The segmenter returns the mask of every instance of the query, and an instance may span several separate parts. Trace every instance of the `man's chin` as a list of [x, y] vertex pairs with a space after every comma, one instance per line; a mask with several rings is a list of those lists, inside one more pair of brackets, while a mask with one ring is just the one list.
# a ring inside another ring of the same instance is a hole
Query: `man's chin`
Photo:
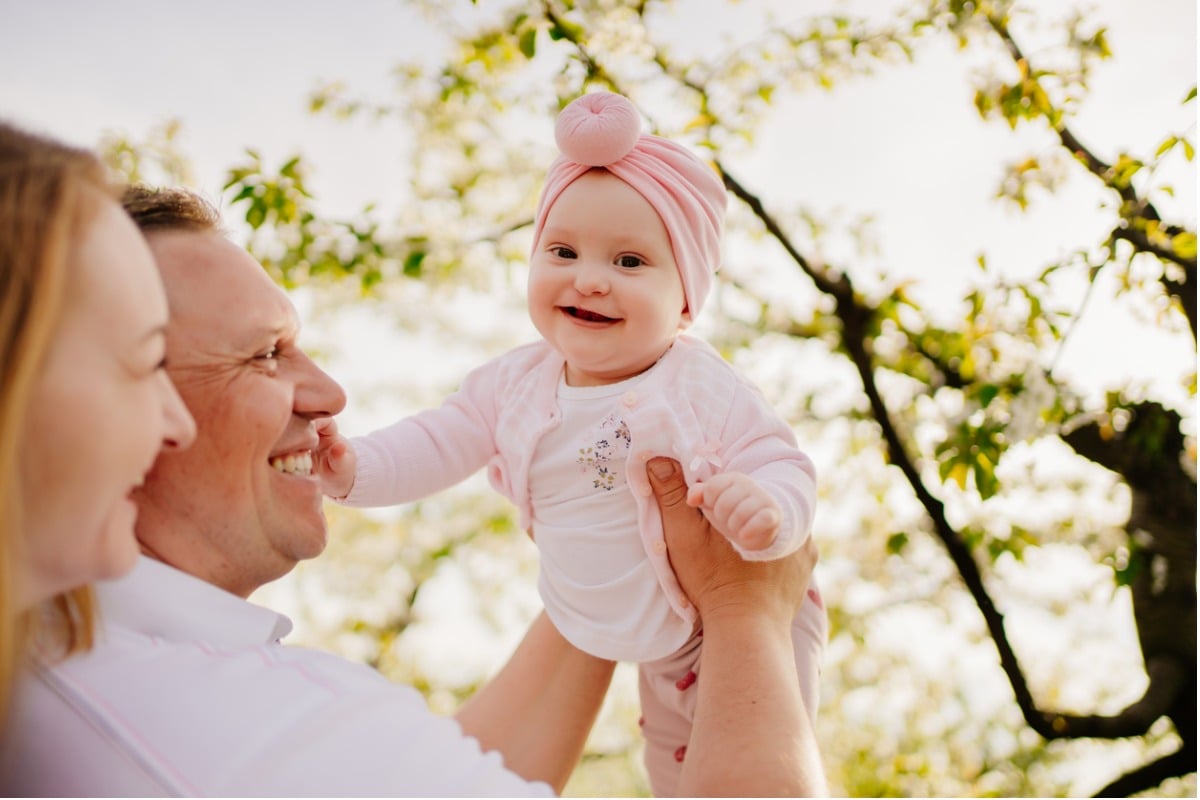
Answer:
[[328, 541], [328, 532], [323, 515], [318, 523], [310, 521], [293, 528], [290, 556], [297, 562], [312, 559], [321, 555], [326, 548]]

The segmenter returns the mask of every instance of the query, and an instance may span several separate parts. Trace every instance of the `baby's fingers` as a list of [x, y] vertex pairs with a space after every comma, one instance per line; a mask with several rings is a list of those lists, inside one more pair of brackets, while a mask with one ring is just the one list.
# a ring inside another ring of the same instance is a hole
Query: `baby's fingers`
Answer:
[[322, 417], [314, 421], [314, 428], [319, 437], [319, 441], [323, 444], [338, 436], [338, 428], [334, 417]]
[[757, 550], [766, 548], [773, 542], [778, 530], [780, 522], [779, 512], [773, 508], [760, 508], [751, 515], [740, 528], [734, 528], [738, 531], [736, 538], [743, 547], [750, 550]]
[[335, 498], [343, 498], [349, 495], [353, 486], [356, 469], [356, 459], [354, 451], [347, 439], [341, 436], [333, 436], [326, 438], [322, 438], [314, 459], [314, 468], [321, 481], [323, 493]]

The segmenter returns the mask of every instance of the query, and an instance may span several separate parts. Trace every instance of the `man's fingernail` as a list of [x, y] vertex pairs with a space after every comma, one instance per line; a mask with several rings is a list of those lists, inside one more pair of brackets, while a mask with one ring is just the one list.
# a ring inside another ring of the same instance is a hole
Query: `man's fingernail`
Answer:
[[649, 461], [649, 468], [655, 477], [662, 479], [666, 479], [672, 476], [673, 470], [673, 466], [668, 460], [662, 459]]

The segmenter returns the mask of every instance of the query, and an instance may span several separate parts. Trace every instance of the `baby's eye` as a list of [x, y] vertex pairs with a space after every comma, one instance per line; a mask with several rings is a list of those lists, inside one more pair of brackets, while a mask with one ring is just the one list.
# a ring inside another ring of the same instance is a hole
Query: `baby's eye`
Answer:
[[558, 246], [552, 249], [552, 253], [559, 258], [568, 259], [573, 259], [577, 257], [575, 252], [571, 248], [564, 246]]
[[626, 268], [635, 268], [641, 266], [645, 263], [640, 257], [632, 255], [622, 255], [616, 260], [617, 265]]

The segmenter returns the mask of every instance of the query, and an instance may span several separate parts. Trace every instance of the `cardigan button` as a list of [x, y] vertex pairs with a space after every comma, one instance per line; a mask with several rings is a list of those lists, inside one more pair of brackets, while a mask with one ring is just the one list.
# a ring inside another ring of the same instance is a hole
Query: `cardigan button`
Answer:
[[628, 408], [632, 408], [638, 404], [638, 396], [636, 392], [632, 391], [628, 391], [621, 397], [621, 403]]
[[656, 540], [653, 545], [653, 550], [655, 553], [660, 555], [666, 552], [667, 547], [664, 540]]

